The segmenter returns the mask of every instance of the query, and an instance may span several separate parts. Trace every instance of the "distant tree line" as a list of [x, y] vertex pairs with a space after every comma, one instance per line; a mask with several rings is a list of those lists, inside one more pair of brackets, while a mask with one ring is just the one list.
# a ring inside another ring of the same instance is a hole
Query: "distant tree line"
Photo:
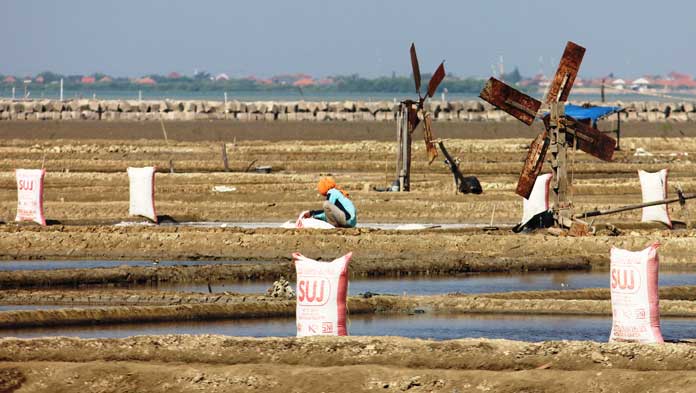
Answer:
[[[32, 79], [31, 88], [35, 89], [39, 86], [48, 91], [57, 90], [59, 86], [58, 82], [63, 79], [65, 89], [97, 91], [114, 90], [124, 90], [165, 91], [174, 90], [198, 92], [213, 91], [295, 91], [299, 88], [290, 83], [272, 82], [249, 78], [232, 78], [228, 80], [215, 80], [210, 73], [204, 71], [192, 76], [182, 76], [175, 78], [156, 74], [144, 76], [153, 80], [155, 84], [139, 84], [135, 79], [122, 77], [113, 77], [100, 73], [90, 74], [96, 82], [87, 84], [83, 83], [83, 75], [63, 75], [47, 71], [36, 75]], [[409, 94], [416, 92], [412, 76], [396, 76], [369, 78], [354, 75], [340, 75], [327, 78], [331, 82], [304, 86], [300, 88], [306, 92], [380, 92]], [[445, 89], [452, 93], [478, 93], [483, 86], [484, 80], [475, 78], [463, 78], [448, 75], [442, 83], [438, 91]], [[422, 94], [426, 90], [430, 75], [425, 74], [422, 78]], [[17, 77], [14, 86], [22, 86], [24, 78]], [[7, 87], [7, 83], [3, 83], [4, 75], [0, 75], [0, 85]], [[44, 79], [42, 84], [35, 83], [38, 77]]]

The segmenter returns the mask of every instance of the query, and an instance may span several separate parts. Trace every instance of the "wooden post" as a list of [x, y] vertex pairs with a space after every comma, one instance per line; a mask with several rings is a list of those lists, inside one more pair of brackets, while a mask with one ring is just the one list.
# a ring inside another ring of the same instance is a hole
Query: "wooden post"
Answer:
[[401, 104], [400, 118], [397, 122], [399, 126], [399, 144], [398, 148], [399, 152], [397, 161], [399, 170], [398, 175], [400, 191], [410, 191], [411, 141], [411, 136], [408, 118], [408, 106]]
[[169, 169], [171, 174], [175, 173], [173, 162], [174, 161], [170, 159], [169, 162]]
[[551, 164], [553, 173], [553, 212], [555, 224], [562, 227], [570, 227], [572, 223], [571, 221], [572, 213], [570, 209], [570, 202], [568, 198], [568, 188], [569, 186], [567, 174], [567, 152], [568, 148], [566, 138], [567, 130], [563, 122], [564, 112], [564, 103], [561, 102], [551, 103], [550, 117], [551, 133], [551, 143], [549, 147], [552, 154]]
[[411, 158], [411, 153], [412, 135], [407, 116], [403, 128], [404, 136], [402, 139], [404, 142], [405, 157], [404, 162], [404, 174], [405, 172], [404, 181], [404, 187], [402, 191], [410, 191], [410, 180]]
[[616, 131], [617, 139], [616, 150], [620, 150], [620, 141], [621, 125], [621, 121], [620, 117], [621, 111], [617, 112], [617, 133]]
[[401, 184], [401, 173], [403, 153], [402, 144], [402, 131], [404, 115], [404, 104], [399, 105], [399, 111], [397, 114], [396, 122], [397, 140], [397, 153], [396, 162], [395, 177], [399, 182], [399, 191], [403, 190], [402, 189]]
[[229, 172], [229, 168], [227, 150], [226, 143], [223, 143], [222, 146], [222, 158], [225, 172]]

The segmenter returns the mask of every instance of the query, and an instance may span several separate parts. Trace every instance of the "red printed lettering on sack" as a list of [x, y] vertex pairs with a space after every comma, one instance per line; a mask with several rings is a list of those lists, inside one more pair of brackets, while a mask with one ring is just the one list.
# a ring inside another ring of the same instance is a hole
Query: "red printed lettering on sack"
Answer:
[[331, 290], [329, 280], [321, 277], [305, 277], [298, 281], [298, 287], [297, 298], [298, 304], [305, 306], [320, 306], [327, 303]]
[[333, 333], [333, 323], [331, 322], [322, 322], [322, 334], [329, 334]]
[[636, 293], [640, 287], [641, 281], [641, 276], [637, 269], [633, 267], [620, 267], [611, 269], [611, 289], [628, 293]]

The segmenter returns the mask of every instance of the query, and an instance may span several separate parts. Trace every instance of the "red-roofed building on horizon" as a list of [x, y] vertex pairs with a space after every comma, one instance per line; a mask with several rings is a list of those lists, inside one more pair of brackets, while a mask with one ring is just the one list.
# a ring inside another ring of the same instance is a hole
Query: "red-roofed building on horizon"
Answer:
[[674, 71], [671, 71], [666, 79], [661, 78], [657, 78], [650, 83], [664, 88], [672, 88], [676, 89], [683, 88], [696, 88], [696, 82], [691, 75], [686, 74]]
[[136, 79], [134, 83], [136, 84], [143, 85], [156, 85], [156, 81], [153, 79], [149, 77], [144, 77], [142, 78]]
[[83, 76], [81, 79], [81, 83], [84, 84], [94, 84], [96, 81], [95, 77], [91, 76]]
[[168, 79], [177, 79], [182, 78], [182, 75], [180, 73], [176, 72], [170, 72], [167, 76]]
[[293, 86], [300, 87], [304, 87], [311, 86], [315, 85], [315, 81], [310, 77], [304, 77], [306, 78], [299, 79], [292, 83]]
[[12, 84], [16, 83], [16, 78], [15, 78], [12, 76], [8, 76], [3, 79], [3, 82], [8, 84]]

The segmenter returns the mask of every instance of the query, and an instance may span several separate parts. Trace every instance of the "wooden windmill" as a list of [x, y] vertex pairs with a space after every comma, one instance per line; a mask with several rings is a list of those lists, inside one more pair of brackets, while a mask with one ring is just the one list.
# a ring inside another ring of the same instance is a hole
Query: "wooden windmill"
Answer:
[[489, 79], [480, 94], [481, 98], [530, 126], [537, 117], [543, 119], [544, 129], [532, 142], [516, 188], [516, 194], [528, 199], [536, 179], [542, 169], [547, 150], [552, 151], [551, 166], [553, 173], [552, 189], [553, 193], [553, 217], [555, 226], [570, 228], [575, 221], [568, 192], [571, 185], [568, 176], [568, 150], [579, 149], [604, 161], [611, 161], [616, 144], [615, 140], [591, 126], [565, 115], [565, 104], [572, 88], [585, 52], [584, 48], [572, 42], [568, 42], [545, 100], [545, 109], [549, 113], [538, 115], [542, 103], [494, 78]]
[[432, 136], [432, 115], [424, 107], [424, 102], [433, 96], [445, 76], [444, 60], [438, 67], [429, 80], [427, 91], [425, 95], [421, 95], [421, 75], [415, 47], [413, 43], [410, 48], [411, 62], [416, 91], [418, 95], [418, 100], [407, 99], [400, 102], [397, 118], [397, 138], [398, 142], [397, 163], [397, 177], [399, 185], [399, 191], [410, 191], [411, 141], [411, 135], [423, 117], [423, 135], [430, 164], [438, 155]]

